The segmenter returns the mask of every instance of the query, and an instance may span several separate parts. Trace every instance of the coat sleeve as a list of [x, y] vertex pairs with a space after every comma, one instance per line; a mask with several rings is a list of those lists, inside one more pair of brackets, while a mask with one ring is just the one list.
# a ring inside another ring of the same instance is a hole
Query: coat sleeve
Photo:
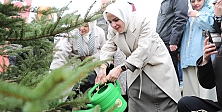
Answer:
[[201, 64], [202, 62], [202, 58], [204, 57], [200, 57], [197, 61], [196, 64], [197, 62], [197, 69], [198, 67], [197, 72], [198, 78], [200, 85], [204, 88], [209, 89], [213, 89], [211, 88], [215, 87], [215, 76], [212, 64], [212, 62], [210, 59], [208, 63], [202, 66]]
[[216, 31], [217, 32], [221, 34], [221, 22], [217, 22], [214, 18], [214, 24], [213, 25]]
[[206, 7], [204, 9], [208, 11], [202, 11], [198, 12], [201, 14], [196, 18], [194, 25], [195, 23], [197, 25], [204, 30], [208, 30], [212, 32], [215, 32], [214, 25], [213, 27], [214, 21], [214, 17], [213, 19], [214, 14], [212, 10]]
[[169, 44], [172, 45], [178, 45], [179, 42], [181, 38], [185, 27], [188, 19], [188, 0], [175, 0], [174, 4], [173, 5], [175, 16], [174, 22], [173, 22], [172, 26], [172, 30]]
[[71, 55], [76, 55], [72, 53], [73, 49], [71, 48], [73, 48], [72, 43], [73, 43], [75, 39], [71, 38], [64, 38], [61, 42], [61, 46], [59, 50], [58, 49], [54, 55], [54, 57], [50, 66], [50, 68], [51, 70], [59, 68], [65, 64], [67, 63], [67, 58]]

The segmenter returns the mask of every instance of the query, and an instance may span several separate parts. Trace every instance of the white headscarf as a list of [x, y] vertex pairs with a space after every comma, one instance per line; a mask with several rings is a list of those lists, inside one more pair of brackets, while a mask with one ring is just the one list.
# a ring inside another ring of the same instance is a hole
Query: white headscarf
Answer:
[[130, 19], [132, 10], [132, 6], [128, 3], [124, 1], [125, 2], [121, 1], [117, 1], [117, 2], [111, 4], [107, 6], [105, 11], [103, 13], [104, 18], [107, 22], [107, 18], [106, 13], [108, 12], [114, 15], [124, 22], [125, 23], [125, 27], [123, 31], [123, 32], [120, 33], [126, 32], [127, 28], [129, 24]]
[[89, 35], [90, 35], [92, 30], [94, 26], [93, 22], [88, 22], [89, 30], [89, 32], [83, 35], [82, 36], [84, 40], [88, 43], [89, 39]]

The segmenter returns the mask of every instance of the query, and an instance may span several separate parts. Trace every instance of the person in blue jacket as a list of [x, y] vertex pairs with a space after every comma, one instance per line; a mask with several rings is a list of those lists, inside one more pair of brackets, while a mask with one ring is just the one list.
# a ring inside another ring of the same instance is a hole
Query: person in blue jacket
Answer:
[[207, 90], [201, 87], [199, 84], [197, 76], [197, 69], [196, 62], [198, 59], [203, 53], [204, 42], [205, 38], [203, 35], [203, 31], [208, 30], [211, 32], [215, 31], [213, 26], [214, 22], [214, 12], [212, 7], [208, 5], [210, 1], [211, 0], [190, 0], [191, 5], [193, 10], [192, 10], [188, 13], [189, 19], [186, 25], [186, 26], [182, 39], [180, 51], [181, 66], [183, 73], [183, 96], [196, 96], [209, 99], [216, 100], [216, 94], [215, 89], [211, 90]]

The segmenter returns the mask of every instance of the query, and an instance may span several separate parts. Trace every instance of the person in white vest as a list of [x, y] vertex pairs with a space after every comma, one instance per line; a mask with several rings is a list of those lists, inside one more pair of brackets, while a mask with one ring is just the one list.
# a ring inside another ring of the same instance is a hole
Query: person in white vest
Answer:
[[[64, 37], [60, 40], [59, 49], [58, 51], [57, 49], [54, 55], [55, 58], [52, 61], [50, 68], [52, 70], [59, 68], [65, 64], [67, 63], [67, 59], [68, 57], [71, 58], [75, 56], [82, 61], [88, 57], [89, 56], [91, 56], [95, 58], [95, 59], [99, 59], [100, 54], [100, 50], [101, 48], [104, 44], [106, 40], [105, 39], [105, 34], [102, 28], [98, 27], [94, 22], [89, 22], [82, 25], [82, 26], [70, 32], [69, 31], [68, 37]], [[94, 71], [93, 70], [87, 78], [88, 80], [89, 81], [83, 84], [85, 85], [79, 84], [80, 85], [78, 88], [74, 88], [77, 92], [80, 91], [84, 93], [89, 88], [94, 86], [95, 76], [96, 78], [96, 72]], [[66, 92], [70, 92], [73, 88], [74, 87], [72, 87]], [[79, 38], [75, 38], [76, 36]], [[67, 97], [64, 98], [64, 99], [65, 100]], [[72, 37], [74, 38], [70, 38], [71, 37]]]

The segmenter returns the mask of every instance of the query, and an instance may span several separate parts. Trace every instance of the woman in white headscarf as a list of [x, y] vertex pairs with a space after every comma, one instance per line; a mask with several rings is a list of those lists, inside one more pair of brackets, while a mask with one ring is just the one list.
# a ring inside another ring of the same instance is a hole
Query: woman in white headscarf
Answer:
[[116, 81], [119, 76], [123, 71], [127, 71], [127, 80], [128, 92], [129, 102], [128, 100], [129, 108], [129, 112], [153, 112], [157, 111], [166, 112], [177, 112], [177, 103], [181, 96], [180, 92], [176, 73], [169, 53], [162, 40], [150, 25], [150, 21], [147, 20], [147, 18], [136, 14], [136, 12], [132, 12], [132, 6], [125, 2], [117, 1], [118, 2], [109, 5], [103, 13], [104, 17], [108, 22], [111, 27], [109, 29], [106, 43], [102, 47], [100, 55], [100, 60], [105, 60], [111, 58], [117, 50], [117, 47], [125, 54], [127, 58], [124, 64], [116, 67], [111, 70], [106, 77], [106, 69], [109, 65], [109, 61], [101, 66], [96, 79], [95, 83], [111, 81]]
[[[75, 56], [82, 60], [82, 61], [89, 56], [92, 56], [96, 58], [94, 59], [99, 59], [100, 54], [100, 50], [101, 48], [104, 44], [106, 40], [105, 38], [105, 34], [102, 28], [96, 26], [95, 22], [91, 22], [83, 24], [81, 27], [80, 27], [74, 30], [69, 33], [69, 36], [74, 38], [65, 38], [61, 39], [60, 44], [59, 50], [57, 50], [54, 56], [55, 57], [52, 62], [50, 66], [50, 69], [53, 70], [58, 68], [62, 66], [66, 63], [67, 63], [67, 58], [70, 57], [68, 58]], [[94, 86], [95, 76], [96, 78], [96, 74], [94, 71], [92, 74], [88, 76], [88, 81], [90, 82], [86, 82], [85, 85], [84, 85], [79, 88], [81, 90], [80, 91], [84, 92], [90, 87]], [[69, 88], [71, 89], [67, 91], [71, 91], [72, 88]]]

